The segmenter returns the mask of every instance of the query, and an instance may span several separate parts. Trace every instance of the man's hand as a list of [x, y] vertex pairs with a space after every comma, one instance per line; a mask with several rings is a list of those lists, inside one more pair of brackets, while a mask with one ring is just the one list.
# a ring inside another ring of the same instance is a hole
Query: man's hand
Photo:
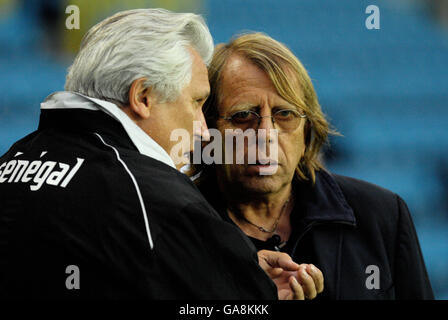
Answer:
[[296, 264], [289, 255], [285, 253], [265, 250], [260, 250], [258, 253], [259, 264], [262, 268], [270, 277], [276, 285], [278, 290], [278, 296], [280, 300], [295, 300], [314, 299], [317, 295], [317, 294], [322, 292], [324, 287], [324, 280], [322, 272], [312, 264]]

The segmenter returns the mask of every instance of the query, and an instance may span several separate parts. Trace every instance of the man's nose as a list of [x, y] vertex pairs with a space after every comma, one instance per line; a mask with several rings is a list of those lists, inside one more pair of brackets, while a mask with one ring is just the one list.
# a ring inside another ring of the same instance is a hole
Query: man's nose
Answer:
[[[267, 115], [260, 117], [260, 120], [258, 128], [258, 132], [259, 134], [262, 132], [263, 132], [263, 137], [265, 137], [266, 142], [271, 143], [271, 130], [274, 129], [275, 129], [273, 121], [273, 118], [270, 116]], [[259, 131], [259, 130], [263, 130], [263, 131]]]
[[259, 124], [258, 129], [264, 129], [268, 130], [270, 129], [274, 129], [273, 117], [268, 115], [264, 115], [266, 116], [261, 116], [259, 120]]
[[209, 141], [210, 139], [210, 135], [207, 124], [206, 123], [204, 115], [201, 109], [198, 113], [198, 115], [196, 121], [200, 121], [200, 125], [201, 124], [198, 128], [197, 132], [194, 132], [194, 134], [202, 138], [203, 141]]

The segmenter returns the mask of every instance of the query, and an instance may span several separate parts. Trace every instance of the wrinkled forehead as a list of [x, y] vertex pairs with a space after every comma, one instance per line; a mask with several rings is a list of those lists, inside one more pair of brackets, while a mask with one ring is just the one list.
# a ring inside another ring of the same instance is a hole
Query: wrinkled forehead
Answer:
[[236, 91], [240, 88], [254, 87], [269, 88], [274, 87], [272, 82], [266, 72], [256, 65], [250, 60], [240, 55], [234, 54], [229, 57], [224, 66], [221, 75], [221, 81], [220, 86], [221, 92], [221, 96], [234, 93]]
[[225, 106], [225, 109], [234, 103], [239, 97], [256, 100], [256, 94], [262, 92], [275, 96], [276, 102], [286, 104], [293, 103], [287, 98], [282, 95], [285, 86], [291, 87], [292, 91], [301, 98], [303, 94], [299, 84], [297, 73], [293, 71], [287, 64], [282, 64], [280, 72], [272, 72], [270, 74], [254, 61], [239, 54], [232, 54], [227, 60], [223, 67], [220, 79], [218, 95], [218, 108]]

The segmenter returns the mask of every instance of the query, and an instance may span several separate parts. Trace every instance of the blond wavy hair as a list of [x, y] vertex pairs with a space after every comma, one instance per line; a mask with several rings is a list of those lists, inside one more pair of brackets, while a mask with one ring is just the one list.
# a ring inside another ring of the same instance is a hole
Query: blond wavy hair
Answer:
[[[220, 102], [220, 93], [222, 72], [226, 63], [231, 55], [236, 54], [242, 56], [265, 72], [271, 80], [280, 96], [287, 101], [304, 111], [306, 115], [305, 136], [305, 152], [296, 169], [296, 173], [299, 178], [306, 180], [310, 178], [315, 182], [315, 172], [323, 168], [320, 152], [322, 146], [327, 143], [329, 134], [339, 134], [331, 128], [320, 107], [317, 96], [310, 78], [305, 68], [299, 60], [285, 45], [262, 33], [247, 33], [233, 39], [227, 44], [220, 44], [216, 46], [214, 54], [208, 70], [211, 92], [209, 97], [204, 106], [204, 114], [209, 128], [216, 128], [216, 122], [218, 118], [218, 106]], [[210, 166], [196, 165], [192, 173], [196, 173], [200, 171], [207, 172]]]

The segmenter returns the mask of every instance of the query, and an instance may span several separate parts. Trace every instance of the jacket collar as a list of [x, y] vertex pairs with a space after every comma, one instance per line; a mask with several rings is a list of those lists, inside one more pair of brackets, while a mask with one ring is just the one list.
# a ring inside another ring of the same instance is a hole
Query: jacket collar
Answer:
[[[304, 181], [294, 177], [293, 184], [293, 190], [295, 194], [295, 205], [294, 210], [291, 216], [295, 223], [297, 222], [306, 226], [316, 223], [339, 223], [356, 226], [356, 219], [353, 210], [349, 205], [341, 189], [334, 178], [331, 173], [323, 169], [316, 171], [316, 180], [314, 185], [310, 180]], [[206, 173], [207, 178], [203, 179], [199, 184], [199, 188], [205, 197], [224, 218], [228, 218], [224, 199], [219, 194], [218, 185], [216, 179], [216, 175], [211, 174], [210, 171]], [[202, 176], [203, 172], [197, 175]]]
[[127, 135], [139, 152], [143, 155], [150, 157], [168, 165], [176, 169], [173, 161], [166, 151], [129, 118], [117, 105], [103, 100], [92, 98], [78, 93], [63, 91], [61, 92], [56, 92], [48, 96], [41, 104], [41, 110], [78, 110], [101, 111], [117, 121], [124, 129]]
[[356, 226], [356, 219], [353, 210], [348, 204], [346, 199], [343, 194], [341, 189], [329, 171], [322, 169], [316, 172], [316, 180], [314, 185], [309, 181], [295, 181], [294, 188], [296, 195], [296, 199], [300, 208], [301, 216], [306, 223], [319, 222], [338, 222]]

